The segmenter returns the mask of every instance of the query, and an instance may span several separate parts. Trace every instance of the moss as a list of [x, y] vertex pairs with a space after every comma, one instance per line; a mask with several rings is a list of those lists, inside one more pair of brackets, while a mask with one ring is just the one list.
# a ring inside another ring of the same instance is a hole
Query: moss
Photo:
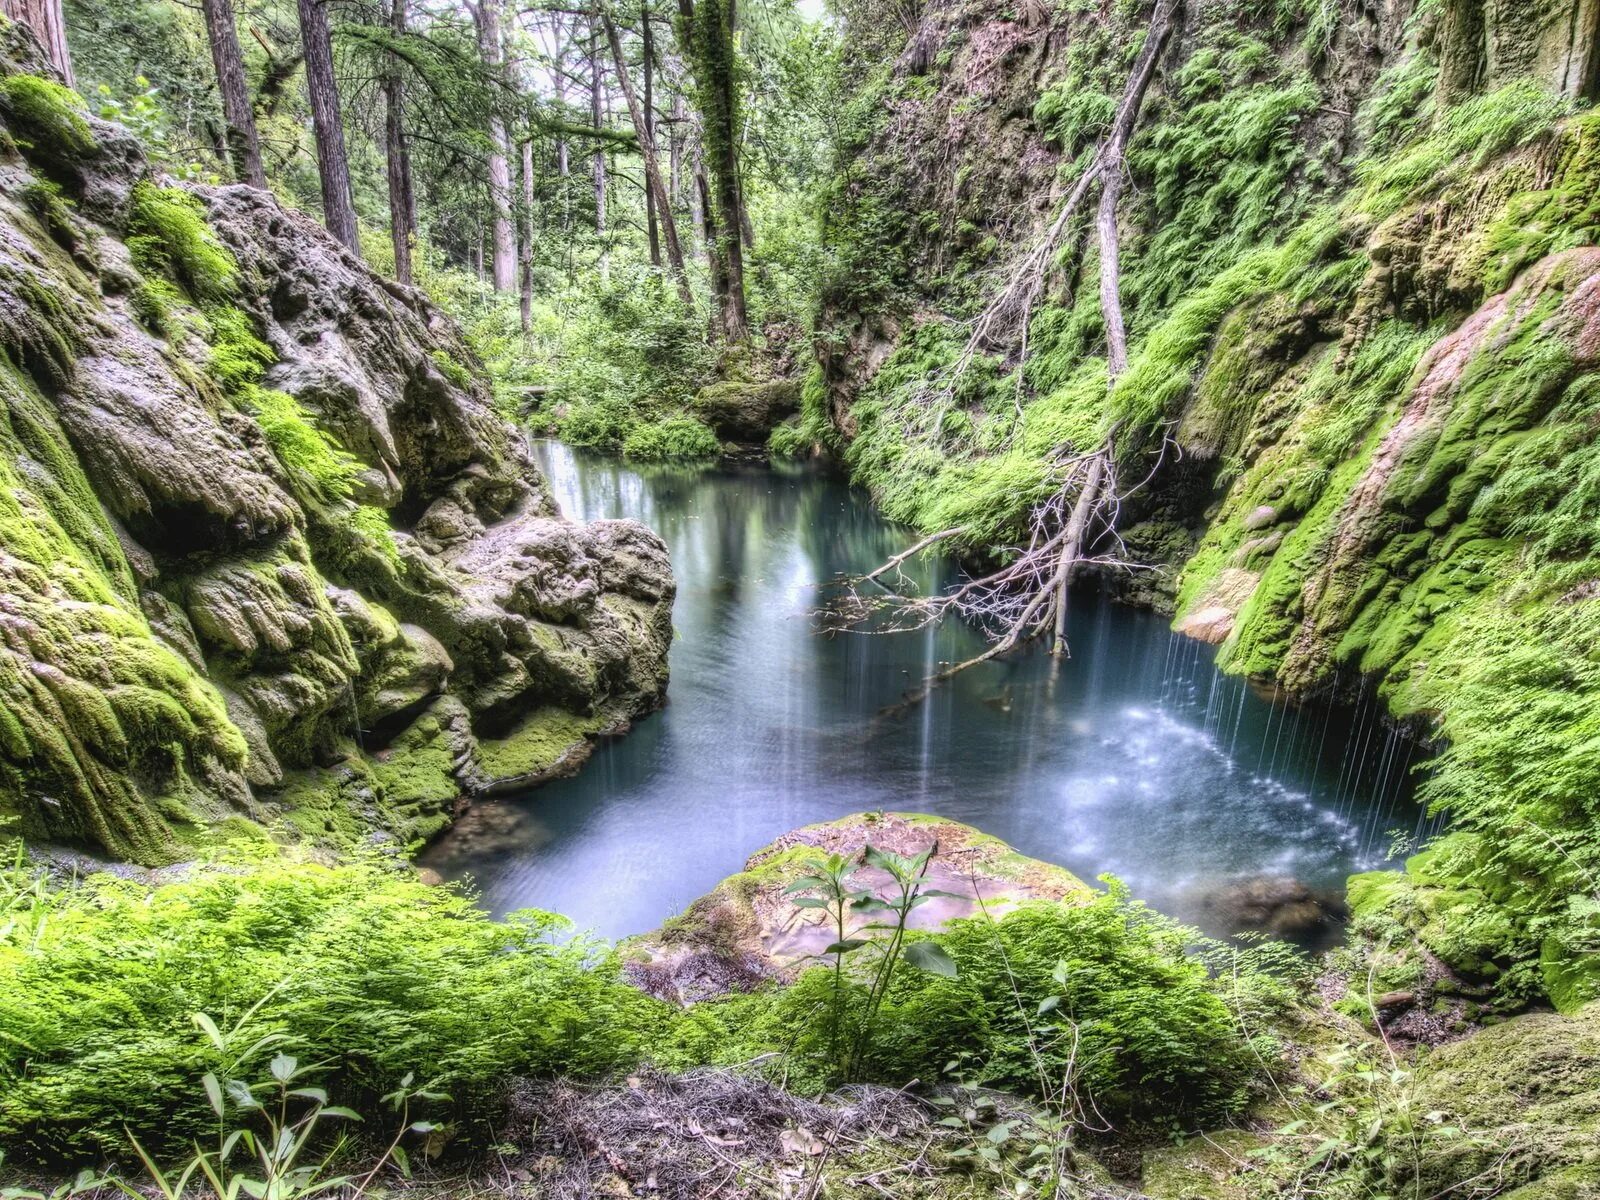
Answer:
[[498, 782], [534, 779], [562, 766], [572, 751], [613, 724], [613, 719], [601, 714], [587, 716], [551, 706], [532, 711], [501, 737], [480, 737], [478, 748], [478, 765], [489, 778]]
[[471, 372], [444, 349], [439, 348], [430, 352], [429, 356], [439, 370], [455, 387], [465, 390], [470, 390], [473, 380]]
[[414, 844], [429, 840], [449, 825], [463, 790], [454, 773], [458, 748], [449, 726], [451, 707], [447, 702], [438, 704], [413, 722], [387, 747], [372, 756], [369, 771], [381, 790], [382, 801], [401, 837]]
[[87, 841], [133, 861], [168, 862], [175, 854], [168, 816], [188, 819], [205, 803], [202, 779], [223, 785], [243, 764], [247, 748], [212, 685], [153, 634], [138, 604], [132, 569], [49, 405], [14, 369], [0, 368], [0, 542], [0, 576], [11, 603], [8, 646], [0, 654], [0, 706], [7, 714], [0, 743], [0, 793], [29, 836]]
[[244, 398], [298, 497], [318, 504], [348, 500], [362, 465], [342, 449], [334, 439], [315, 425], [297, 401], [286, 393], [268, 388], [252, 387]]
[[84, 116], [85, 106], [82, 98], [70, 89], [52, 80], [26, 73], [19, 73], [0, 78], [0, 109], [14, 129], [20, 146], [38, 156], [57, 161], [68, 161], [86, 157], [96, 150], [96, 142]]
[[202, 205], [194, 196], [180, 188], [158, 186], [145, 180], [134, 185], [130, 205], [126, 243], [136, 266], [146, 275], [163, 275], [182, 286], [194, 300], [201, 302], [223, 302], [233, 297], [238, 281], [238, 267], [230, 252], [219, 241], [206, 222]]
[[81, 243], [73, 213], [73, 202], [67, 199], [58, 185], [49, 180], [35, 179], [20, 190], [19, 195], [24, 204], [37, 218], [51, 237], [68, 249], [75, 248]]

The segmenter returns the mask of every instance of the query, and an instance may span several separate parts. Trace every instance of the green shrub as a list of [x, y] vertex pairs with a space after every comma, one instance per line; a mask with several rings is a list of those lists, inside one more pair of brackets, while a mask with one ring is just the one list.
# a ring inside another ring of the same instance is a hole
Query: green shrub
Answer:
[[869, 1061], [875, 1075], [886, 1082], [937, 1078], [949, 1060], [963, 1055], [985, 1084], [1023, 1093], [1037, 1093], [1042, 1074], [1057, 1085], [1073, 1060], [1081, 1093], [1106, 1117], [1216, 1119], [1239, 1111], [1247, 1097], [1251, 1070], [1246, 1047], [1231, 1014], [1200, 961], [1186, 954], [1197, 935], [1129, 899], [1125, 888], [1113, 882], [1110, 890], [1087, 905], [1028, 905], [992, 923], [982, 918], [958, 921], [939, 939], [960, 970], [955, 979], [915, 971], [897, 975]]
[[703, 458], [714, 456], [720, 452], [720, 443], [711, 429], [701, 422], [689, 417], [670, 417], [654, 423], [637, 425], [626, 436], [622, 445], [623, 456], [643, 461]]
[[[1113, 882], [1109, 891], [1085, 905], [1031, 903], [993, 922], [980, 918], [957, 921], [935, 939], [956, 963], [955, 978], [916, 969], [897, 972], [877, 1020], [863, 1064], [863, 1077], [891, 1086], [944, 1080], [954, 1062], [969, 1082], [1039, 1096], [1042, 1084], [1057, 1089], [1072, 1060], [1079, 1095], [1109, 1118], [1155, 1122], [1220, 1119], [1241, 1110], [1259, 1064], [1240, 1027], [1238, 1007], [1259, 1019], [1266, 995], [1283, 992], [1246, 961], [1223, 985], [1213, 981], [1203, 960], [1190, 953], [1199, 935], [1130, 900], [1124, 887]], [[819, 966], [786, 989], [699, 1005], [683, 1015], [657, 1053], [665, 1064], [681, 1067], [700, 1062], [739, 1063], [769, 1052], [783, 1052], [782, 1071], [791, 1088], [816, 1091], [833, 1084], [832, 968]], [[847, 1022], [860, 1020], [868, 988], [858, 975]]]
[[597, 1074], [633, 1064], [668, 1010], [618, 980], [612, 955], [586, 940], [555, 938], [560, 919], [531, 911], [494, 923], [455, 888], [433, 888], [387, 866], [273, 862], [229, 867], [158, 887], [97, 875], [78, 887], [49, 893], [20, 870], [0, 876], [0, 1135], [14, 1155], [74, 1163], [122, 1147], [129, 1131], [150, 1149], [176, 1149], [216, 1123], [197, 1081], [206, 1070], [231, 1078], [259, 1076], [274, 1049], [224, 1057], [190, 1018], [203, 1011], [242, 1048], [274, 1033], [289, 1039], [275, 1047], [326, 1067], [318, 1082], [358, 1111], [368, 1111], [410, 1071], [452, 1097], [455, 1116], [468, 1119], [492, 1112], [504, 1081], [517, 1074]]

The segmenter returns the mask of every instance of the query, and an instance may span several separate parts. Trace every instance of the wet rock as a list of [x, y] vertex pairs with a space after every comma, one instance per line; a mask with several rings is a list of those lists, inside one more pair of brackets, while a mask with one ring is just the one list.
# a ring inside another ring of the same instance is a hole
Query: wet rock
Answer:
[[1286, 875], [1261, 875], [1233, 880], [1208, 888], [1202, 902], [1202, 908], [1217, 927], [1236, 932], [1261, 932], [1296, 941], [1311, 941], [1345, 918], [1344, 906], [1337, 898], [1314, 891], [1302, 881]]

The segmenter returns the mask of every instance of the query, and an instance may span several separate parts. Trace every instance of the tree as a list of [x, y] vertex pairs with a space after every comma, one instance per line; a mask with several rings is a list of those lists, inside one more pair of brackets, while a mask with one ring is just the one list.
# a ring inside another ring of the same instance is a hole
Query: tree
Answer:
[[[686, 307], [693, 308], [693, 302], [678, 234], [660, 165], [648, 111], [642, 107], [633, 87], [614, 20], [603, 0], [597, 0], [616, 71], [639, 143], [646, 177], [647, 197], [651, 198], [660, 215], [661, 229], [665, 236], [668, 258], [680, 297]], [[652, 242], [655, 231], [652, 227]]]
[[[741, 192], [738, 156], [740, 107], [734, 37], [735, 0], [679, 0], [679, 43], [687, 58], [694, 85], [710, 178], [709, 198], [715, 209], [715, 231], [709, 240], [722, 336], [728, 342], [744, 342], [749, 332], [744, 281]], [[714, 221], [708, 209], [706, 220], [709, 235]]]
[[[488, 158], [488, 182], [492, 214], [492, 280], [496, 292], [510, 292], [516, 288], [516, 233], [512, 209], [512, 192], [509, 161], [510, 144], [500, 103], [491, 102], [488, 123], [490, 151]], [[480, 51], [486, 72], [493, 78], [500, 76], [503, 67], [502, 28], [499, 0], [468, 1], [467, 6], [476, 26]]]
[[[597, 139], [592, 161], [595, 213], [595, 230], [600, 246], [599, 270], [602, 283], [609, 281], [609, 251], [607, 239], [607, 171], [604, 144]], [[591, 121], [595, 130], [603, 129], [603, 71], [599, 47], [598, 23], [592, 13], [589, 22], [589, 40]]]
[[62, 0], [0, 0], [0, 13], [11, 20], [26, 25], [33, 31], [51, 63], [61, 74], [69, 86], [75, 86], [70, 50], [67, 42]]
[[232, 0], [202, 0], [202, 8], [226, 126], [227, 151], [237, 179], [252, 186], [265, 190], [267, 186], [252, 105], [247, 86], [237, 32]]
[[[390, 211], [391, 236], [397, 281], [407, 284], [413, 283], [412, 246], [416, 231], [415, 204], [405, 123], [405, 85], [400, 63], [392, 58], [384, 75], [386, 176]], [[407, 34], [406, 0], [393, 0], [390, 17], [390, 30], [398, 40]]]
[[357, 222], [354, 211], [338, 84], [334, 72], [330, 32], [324, 0], [297, 0], [306, 70], [306, 77], [312, 112], [325, 224], [331, 234], [355, 255], [360, 256]]

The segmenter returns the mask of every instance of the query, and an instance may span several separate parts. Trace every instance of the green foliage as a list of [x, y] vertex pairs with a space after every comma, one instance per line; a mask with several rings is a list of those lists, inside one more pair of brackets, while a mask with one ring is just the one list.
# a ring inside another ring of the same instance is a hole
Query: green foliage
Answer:
[[52, 80], [26, 73], [19, 73], [0, 78], [0, 107], [19, 136], [19, 144], [24, 140], [37, 153], [49, 159], [72, 159], [84, 157], [96, 150], [96, 143], [83, 114], [85, 107], [82, 98], [70, 89]]
[[164, 275], [181, 285], [196, 302], [220, 303], [231, 299], [237, 286], [238, 268], [232, 256], [211, 231], [199, 200], [181, 188], [157, 186], [142, 180], [133, 189], [126, 242], [137, 267], [147, 275]]
[[1443, 112], [1428, 135], [1391, 155], [1364, 160], [1357, 172], [1361, 187], [1353, 202], [1358, 211], [1381, 221], [1425, 190], [1437, 189], [1446, 179], [1467, 177], [1507, 151], [1542, 136], [1570, 109], [1567, 103], [1530, 81], [1522, 81], [1468, 100]]
[[[216, 1114], [195, 1081], [208, 1070], [221, 1078], [253, 1078], [277, 1052], [327, 1066], [322, 1085], [358, 1110], [370, 1110], [413, 1072], [453, 1098], [440, 1114], [466, 1120], [493, 1113], [504, 1080], [516, 1074], [592, 1074], [631, 1065], [665, 1016], [665, 1008], [618, 981], [610, 954], [581, 938], [556, 937], [558, 919], [532, 912], [493, 923], [455, 889], [430, 887], [393, 868], [360, 863], [336, 867], [279, 861], [241, 864], [156, 887], [100, 876], [59, 892], [41, 888], [31, 872], [11, 871], [0, 887], [0, 1019], [0, 1137], [15, 1153], [57, 1161], [97, 1156], [121, 1146], [127, 1129], [158, 1157], [216, 1129]], [[190, 1017], [207, 1012], [230, 1035], [221, 1051]]]
[[621, 449], [624, 457], [641, 461], [679, 460], [712, 457], [720, 452], [721, 446], [714, 432], [702, 422], [689, 417], [669, 417], [659, 421], [634, 425], [623, 440]]
[[610, 284], [576, 288], [537, 311], [527, 368], [529, 380], [548, 389], [532, 416], [534, 421], [576, 445], [619, 452], [634, 430], [665, 418], [679, 418], [666, 441], [660, 431], [640, 434], [636, 447], [642, 458], [657, 453], [705, 455], [714, 452], [706, 440], [710, 432], [694, 433], [683, 417], [693, 396], [711, 378], [715, 367], [700, 318], [684, 309], [659, 271], [619, 266], [613, 269]]
[[[857, 1080], [874, 1048], [881, 1012], [902, 963], [945, 977], [955, 977], [958, 968], [936, 940], [908, 941], [908, 921], [913, 910], [948, 894], [925, 884], [929, 862], [937, 852], [937, 843], [917, 855], [908, 857], [866, 845], [861, 856], [865, 866], [887, 874], [889, 883], [879, 889], [861, 885], [853, 878], [854, 864], [841, 854], [810, 858], [803, 864], [808, 873], [786, 888], [796, 908], [821, 910], [836, 938], [821, 957], [833, 959], [825, 1023], [830, 1067], [842, 1081]], [[872, 956], [864, 975], [857, 970], [863, 949]], [[847, 957], [853, 970], [846, 974]]]
[[[1203, 961], [1189, 953], [1199, 936], [1132, 901], [1116, 883], [1089, 903], [1029, 904], [1000, 918], [959, 919], [940, 935], [906, 934], [904, 946], [935, 943], [955, 970], [897, 971], [881, 994], [857, 1074], [896, 1087], [914, 1079], [931, 1082], [959, 1069], [963, 1081], [1051, 1100], [1066, 1079], [1086, 1108], [1116, 1122], [1184, 1123], [1225, 1119], [1247, 1102], [1261, 1059], [1239, 1024], [1239, 1013], [1258, 1013], [1283, 987], [1263, 981], [1259, 964], [1243, 959], [1231, 973], [1213, 981]], [[792, 1088], [817, 1091], [834, 1081], [840, 1046], [851, 1047], [868, 1022], [878, 950], [850, 948], [842, 971], [835, 961], [808, 971], [790, 988], [701, 1004], [683, 1014], [657, 1053], [669, 1065], [744, 1062], [765, 1052], [784, 1051], [781, 1069]], [[850, 955], [869, 955], [865, 972], [851, 971]], [[828, 904], [826, 886], [813, 885], [813, 898]], [[848, 928], [845, 943], [864, 937]], [[833, 1015], [842, 990], [842, 1015]]]

